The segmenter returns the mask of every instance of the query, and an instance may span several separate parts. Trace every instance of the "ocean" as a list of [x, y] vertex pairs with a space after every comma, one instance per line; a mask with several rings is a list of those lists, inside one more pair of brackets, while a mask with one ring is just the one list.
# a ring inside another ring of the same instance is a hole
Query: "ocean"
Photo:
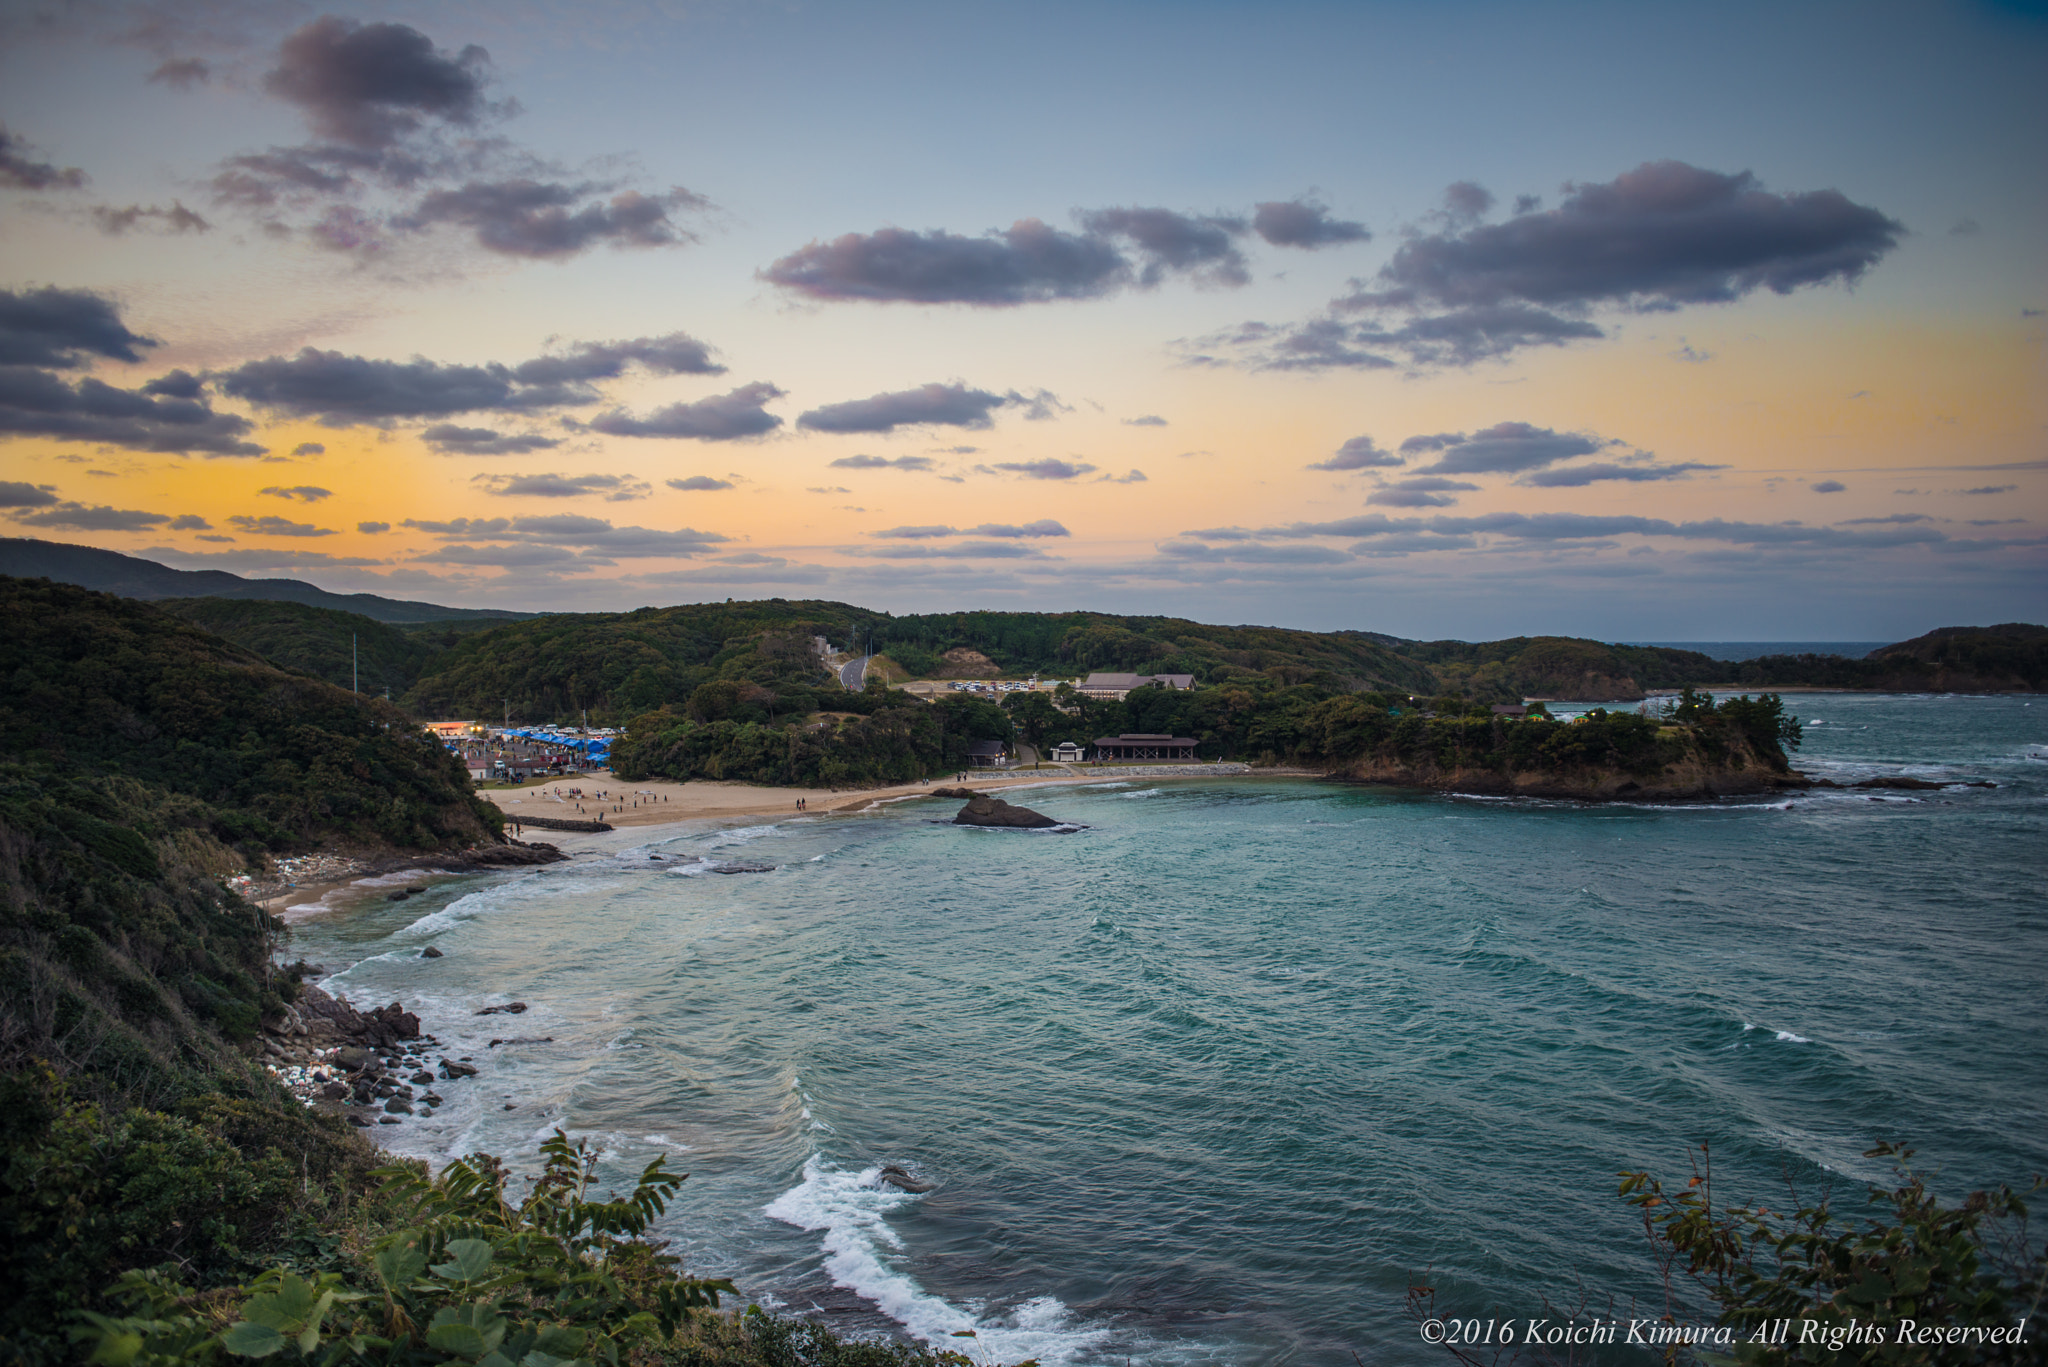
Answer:
[[[327, 986], [366, 1006], [400, 999], [481, 1075], [443, 1086], [439, 1113], [373, 1132], [393, 1149], [437, 1161], [481, 1149], [530, 1168], [536, 1143], [557, 1127], [602, 1146], [606, 1176], [625, 1183], [657, 1154], [690, 1176], [660, 1227], [696, 1273], [732, 1276], [749, 1302], [821, 1318], [843, 1332], [968, 1342], [991, 1363], [1316, 1364], [1442, 1362], [1401, 1309], [1407, 1286], [1434, 1286], [1439, 1314], [1477, 1317], [1662, 1310], [1649, 1243], [1615, 1189], [1624, 1168], [1684, 1178], [1691, 1144], [1711, 1142], [1719, 1196], [1780, 1202], [1784, 1179], [1856, 1190], [1888, 1170], [1861, 1155], [1879, 1138], [1911, 1143], [1945, 1195], [2048, 1170], [2048, 698], [1829, 695], [1793, 698], [1807, 731], [1799, 767], [1842, 781], [1889, 773], [1997, 784], [1922, 792], [1838, 791], [1698, 804], [1632, 805], [1462, 798], [1280, 778], [1108, 782], [1011, 796], [1086, 829], [1064, 834], [951, 828], [951, 802], [910, 800], [860, 814], [598, 836], [567, 865], [417, 881], [411, 901], [385, 901], [393, 880], [339, 892], [297, 923], [290, 952], [336, 969]], [[936, 1184], [923, 1195], [877, 1185], [878, 1165], [895, 1162]], [[766, 863], [773, 871], [719, 876], [715, 861]], [[472, 1014], [511, 999], [530, 1003], [519, 1017]]]

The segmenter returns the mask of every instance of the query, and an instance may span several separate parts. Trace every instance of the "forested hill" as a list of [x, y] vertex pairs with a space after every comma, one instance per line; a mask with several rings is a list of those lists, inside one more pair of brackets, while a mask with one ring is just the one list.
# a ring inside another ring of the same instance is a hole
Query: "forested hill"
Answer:
[[[456, 639], [457, 624], [434, 623], [408, 630], [355, 613], [272, 600], [199, 597], [160, 599], [153, 605], [262, 656], [273, 663], [308, 673], [333, 685], [371, 695], [399, 698], [410, 689], [438, 654]], [[458, 625], [474, 629], [474, 622]]]
[[392, 599], [373, 594], [335, 594], [299, 580], [280, 578], [251, 579], [219, 570], [188, 571], [173, 569], [155, 561], [96, 548], [34, 539], [0, 537], [0, 575], [27, 578], [43, 578], [141, 600], [187, 597], [276, 600], [357, 613], [382, 622], [511, 621], [535, 615], [510, 610], [457, 608], [416, 601]]

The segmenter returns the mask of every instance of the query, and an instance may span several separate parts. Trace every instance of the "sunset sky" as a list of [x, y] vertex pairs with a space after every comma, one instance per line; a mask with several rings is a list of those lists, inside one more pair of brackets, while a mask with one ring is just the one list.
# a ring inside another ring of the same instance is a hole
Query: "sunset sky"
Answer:
[[10, 1], [0, 18], [0, 533], [106, 547], [164, 562], [468, 606], [604, 610], [733, 597], [828, 597], [893, 611], [1078, 608], [1466, 639], [1552, 632], [1625, 640], [1875, 640], [2048, 613], [2048, 17], [2038, 4], [981, 3], [670, 2], [344, 5]]

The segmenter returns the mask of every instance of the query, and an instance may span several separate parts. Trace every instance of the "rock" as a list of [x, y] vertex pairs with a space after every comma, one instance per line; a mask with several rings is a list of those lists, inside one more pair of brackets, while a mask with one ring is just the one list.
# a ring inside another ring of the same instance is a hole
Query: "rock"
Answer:
[[381, 1125], [394, 1125], [402, 1123], [400, 1119], [396, 1116], [386, 1115], [378, 1119], [377, 1123]]
[[939, 787], [931, 791], [930, 796], [943, 799], [969, 800], [982, 795], [974, 790], [966, 788], [948, 787]]
[[952, 824], [997, 828], [1038, 829], [1060, 825], [1058, 821], [1030, 809], [1014, 806], [1001, 799], [975, 793], [956, 815]]
[[478, 1069], [470, 1064], [452, 1061], [444, 1057], [441, 1061], [442, 1075], [448, 1080], [454, 1080], [458, 1078], [474, 1076], [478, 1073]]
[[413, 896], [413, 889], [401, 889], [388, 895], [386, 900], [390, 902], [400, 902], [407, 900]]
[[890, 1164], [883, 1166], [879, 1174], [879, 1182], [895, 1186], [904, 1191], [914, 1193], [922, 1193], [932, 1191], [936, 1184], [916, 1177], [900, 1166]]
[[369, 1067], [376, 1063], [376, 1058], [368, 1049], [350, 1046], [336, 1050], [334, 1057], [337, 1064], [351, 1071], [360, 1071]]
[[384, 1110], [389, 1114], [395, 1115], [402, 1114], [412, 1114], [414, 1110], [411, 1100], [401, 1097], [394, 1097], [386, 1103]]
[[421, 1085], [431, 1084], [435, 1079], [432, 1072], [424, 1069], [410, 1076], [409, 1081], [414, 1084]]
[[553, 1037], [513, 1037], [515, 1038], [491, 1039], [487, 1047], [495, 1048], [501, 1045], [524, 1045], [549, 1043], [553, 1042]]
[[512, 1111], [516, 1109], [516, 1104], [508, 1102], [504, 1104], [502, 1109], [505, 1111]]
[[420, 1099], [427, 1105], [437, 1107], [443, 1104], [443, 1098], [436, 1094], [429, 1092], [424, 1094]]
[[566, 858], [556, 846], [538, 842], [524, 843], [516, 842], [475, 851], [467, 856], [466, 863], [488, 867], [512, 867], [544, 864], [562, 861]]
[[775, 866], [755, 863], [721, 863], [712, 865], [709, 871], [717, 874], [728, 875], [747, 873], [761, 873], [774, 871]]
[[483, 1008], [474, 1013], [479, 1016], [486, 1016], [500, 1014], [521, 1014], [527, 1010], [527, 1003], [516, 1001], [515, 1002]]
[[368, 1128], [373, 1122], [367, 1118], [358, 1114], [352, 1114], [348, 1116], [349, 1122], [358, 1127]]
[[421, 951], [420, 957], [426, 959], [437, 959], [444, 956], [443, 952], [430, 944]]
[[1863, 780], [1849, 786], [1860, 789], [1936, 790], [1944, 786], [1940, 783], [1899, 775], [1886, 775]]
[[330, 1081], [321, 1088], [320, 1095], [325, 1099], [337, 1101], [343, 1100], [350, 1095], [350, 1090], [346, 1084], [338, 1081]]

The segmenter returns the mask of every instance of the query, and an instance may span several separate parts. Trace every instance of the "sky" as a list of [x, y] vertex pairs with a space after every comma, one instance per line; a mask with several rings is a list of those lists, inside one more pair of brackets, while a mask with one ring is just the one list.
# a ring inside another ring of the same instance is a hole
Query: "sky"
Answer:
[[1553, 633], [1621, 640], [1877, 640], [2048, 614], [2048, 13], [2039, 3], [1424, 4], [1409, 0], [1036, 4], [706, 0], [328, 5], [250, 0], [0, 0], [0, 533], [109, 548], [166, 563], [463, 606], [589, 611], [738, 598], [829, 598], [890, 611], [1081, 609], [1466, 640]]

